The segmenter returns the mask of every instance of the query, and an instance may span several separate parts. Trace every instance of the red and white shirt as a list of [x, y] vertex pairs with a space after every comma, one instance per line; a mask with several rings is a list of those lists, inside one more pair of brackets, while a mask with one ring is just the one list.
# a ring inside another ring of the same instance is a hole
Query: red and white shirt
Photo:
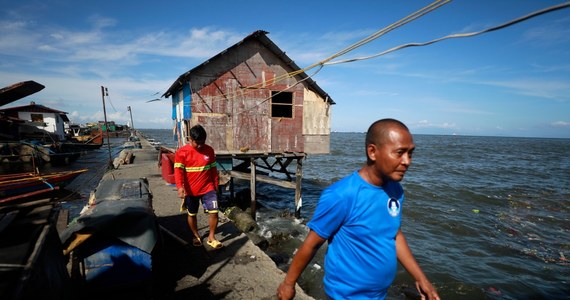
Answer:
[[174, 176], [177, 189], [183, 187], [187, 195], [196, 196], [200, 196], [212, 191], [218, 191], [218, 176], [215, 153], [212, 147], [206, 144], [202, 145], [199, 149], [194, 148], [190, 143], [176, 150], [174, 164]]

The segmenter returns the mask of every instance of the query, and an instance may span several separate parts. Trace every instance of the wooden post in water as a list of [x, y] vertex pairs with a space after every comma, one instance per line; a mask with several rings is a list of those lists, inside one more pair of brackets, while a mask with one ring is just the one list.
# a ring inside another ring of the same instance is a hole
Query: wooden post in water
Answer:
[[250, 205], [251, 209], [251, 215], [254, 220], [256, 219], [256, 171], [255, 158], [251, 157], [250, 160], [250, 181], [251, 201]]
[[300, 218], [300, 213], [302, 205], [301, 191], [302, 175], [303, 175], [302, 170], [302, 162], [303, 158], [298, 158], [297, 161], [296, 176], [295, 181], [296, 179], [295, 192], [295, 218]]

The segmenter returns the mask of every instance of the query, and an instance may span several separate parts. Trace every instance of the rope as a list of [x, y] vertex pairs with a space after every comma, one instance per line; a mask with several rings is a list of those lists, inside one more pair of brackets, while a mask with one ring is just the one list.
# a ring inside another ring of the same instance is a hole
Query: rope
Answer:
[[117, 111], [117, 110], [114, 106], [111, 100], [111, 97], [109, 95], [107, 89], [106, 92], [106, 98], [111, 106], [116, 113]]
[[[347, 53], [375, 39], [388, 32], [424, 15], [433, 10], [449, 2], [449, 1], [437, 1], [420, 10], [385, 28], [378, 31], [366, 38], [319, 62], [299, 70], [281, 75], [273, 79], [264, 81], [260, 83], [245, 87], [246, 91], [242, 94], [247, 94], [249, 89], [259, 88], [265, 84], [272, 84], [280, 81], [300, 74], [317, 66], [321, 67], [312, 75], [303, 80], [305, 80], [317, 74], [326, 65], [330, 65], [353, 62], [375, 58], [399, 50], [410, 47], [426, 46], [432, 44], [448, 39], [457, 38], [471, 37], [505, 28], [538, 16], [554, 11], [570, 7], [570, 2], [552, 6], [526, 15], [505, 23], [479, 31], [460, 34], [453, 34], [422, 43], [409, 43], [398, 46], [392, 48], [374, 55], [337, 61], [331, 61], [331, 60]], [[237, 92], [233, 93], [223, 94], [211, 98], [213, 102], [218, 101], [218, 97], [232, 100], [237, 97]], [[271, 99], [272, 98], [268, 97], [258, 104], [251, 108], [246, 109], [236, 114], [248, 112]], [[299, 81], [294, 86], [303, 81]]]
[[[333, 60], [370, 42], [389, 32], [406, 24], [450, 2], [450, 0], [437, 0], [429, 5], [384, 28], [336, 53], [325, 59], [301, 69], [283, 74], [262, 82], [244, 87], [242, 90], [216, 96], [210, 98], [212, 103], [226, 99], [231, 101], [236, 99], [239, 93], [244, 96], [266, 85], [271, 85], [289, 78], [296, 76], [316, 67], [320, 67], [314, 73], [299, 81], [290, 87], [278, 92], [278, 94], [286, 91], [319, 73], [325, 65], [329, 65], [338, 64], [370, 59], [378, 57], [398, 50], [410, 47], [425, 46], [448, 39], [455, 38], [471, 37], [505, 28], [543, 14], [565, 8], [570, 7], [570, 2], [552, 6], [529, 14], [497, 26], [491, 27], [481, 31], [459, 34], [453, 34], [422, 43], [411, 43], [400, 45], [374, 55], [364, 57], [335, 61]], [[236, 113], [235, 115], [243, 114], [255, 109], [270, 100], [273, 97], [269, 96], [253, 106]], [[205, 103], [210, 112], [213, 112], [212, 108]]]
[[329, 65], [353, 62], [363, 60], [371, 59], [402, 49], [409, 47], [424, 46], [436, 43], [447, 39], [456, 38], [473, 37], [485, 33], [494, 31], [505, 28], [510, 26], [543, 14], [565, 8], [570, 7], [570, 1], [565, 3], [549, 7], [526, 15], [505, 23], [476, 32], [465, 33], [459, 34], [453, 34], [449, 35], [426, 42], [420, 43], [409, 43], [394, 47], [382, 52], [369, 56], [344, 60], [336, 61], [325, 63], [325, 65]]
[[374, 40], [387, 33], [412, 21], [450, 2], [450, 0], [438, 0], [414, 13], [376, 32], [370, 36], [344, 49], [320, 62], [311, 65], [304, 69], [309, 69], [316, 66], [316, 65], [323, 64], [335, 58], [343, 55], [361, 46]]
[[[276, 83], [303, 73], [318, 66], [322, 67], [325, 63], [345, 54], [374, 40], [385, 34], [414, 20], [450, 2], [452, 0], [437, 0], [429, 5], [378, 31], [348, 47], [340, 51], [325, 59], [301, 69], [283, 74], [267, 80], [251, 85], [243, 87], [244, 91], [222, 94], [210, 98], [212, 102], [221, 101], [224, 99], [233, 100], [238, 97], [238, 93], [245, 95], [253, 92], [253, 90], [258, 89], [266, 85], [272, 85]], [[263, 103], [270, 99], [270, 97], [262, 102]]]
[[275, 95], [277, 95], [284, 92], [305, 81], [314, 76], [322, 70], [323, 66], [324, 65], [320, 65], [318, 70], [316, 71], [312, 74], [301, 80], [296, 82], [295, 84], [291, 86], [286, 89], [279, 91], [273, 95], [266, 98], [262, 100], [262, 101], [250, 108], [242, 110], [241, 112], [236, 113], [236, 115], [239, 114], [247, 112], [256, 108], [260, 105], [268, 101]]
[[41, 181], [43, 181], [49, 188], [53, 190], [54, 188], [54, 186], [47, 181], [47, 180], [42, 177], [37, 178]]

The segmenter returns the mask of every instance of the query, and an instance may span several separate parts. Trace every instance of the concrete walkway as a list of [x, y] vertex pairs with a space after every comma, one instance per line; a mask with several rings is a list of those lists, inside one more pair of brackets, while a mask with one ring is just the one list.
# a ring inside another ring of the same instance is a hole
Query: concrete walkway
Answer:
[[[141, 142], [143, 149], [133, 149], [134, 159], [132, 164], [121, 165], [116, 169], [106, 173], [102, 180], [117, 179], [133, 179], [146, 177], [153, 197], [153, 207], [163, 234], [166, 272], [160, 283], [158, 299], [276, 299], [276, 289], [285, 276], [284, 272], [277, 268], [276, 264], [244, 234], [237, 229], [233, 223], [220, 213], [220, 221], [215, 237], [226, 246], [216, 251], [205, 243], [200, 248], [191, 245], [192, 236], [188, 227], [185, 213], [180, 212], [180, 200], [177, 195], [175, 186], [167, 184], [161, 177], [161, 171], [158, 166], [158, 152], [144, 138]], [[207, 216], [199, 209], [198, 226], [202, 238], [207, 238], [208, 231]], [[297, 295], [295, 299], [313, 299], [297, 286]]]

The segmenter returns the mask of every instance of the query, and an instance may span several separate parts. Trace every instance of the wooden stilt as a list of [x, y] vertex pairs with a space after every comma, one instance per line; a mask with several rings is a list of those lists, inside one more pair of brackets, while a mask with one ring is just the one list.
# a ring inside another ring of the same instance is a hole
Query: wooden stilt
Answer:
[[256, 218], [256, 169], [255, 158], [251, 158], [250, 161], [250, 172], [251, 170], [250, 179], [251, 200], [251, 214], [253, 219], [255, 220]]
[[[230, 185], [231, 197], [233, 200], [234, 194], [234, 179], [250, 180], [250, 201], [251, 215], [255, 221], [256, 209], [256, 185], [257, 181], [271, 184], [290, 189], [295, 189], [295, 217], [300, 218], [300, 212], [302, 205], [302, 181], [303, 173], [302, 168], [303, 160], [307, 156], [303, 153], [222, 153], [218, 152], [216, 155], [218, 159], [231, 159], [241, 161], [236, 164], [233, 161], [231, 167], [228, 167], [230, 178]], [[297, 161], [296, 172], [289, 172], [288, 168], [291, 163]], [[287, 179], [281, 179], [269, 176], [273, 172], [285, 175]]]
[[296, 218], [300, 218], [301, 209], [302, 205], [301, 191], [302, 185], [301, 187], [303, 173], [302, 172], [302, 162], [303, 158], [298, 158], [297, 161], [296, 175], [295, 182], [296, 183], [295, 188], [295, 216]]
[[229, 188], [230, 190], [230, 199], [234, 199], [235, 194], [234, 185], [234, 179], [232, 176], [230, 179], [229, 185], [230, 184]]

